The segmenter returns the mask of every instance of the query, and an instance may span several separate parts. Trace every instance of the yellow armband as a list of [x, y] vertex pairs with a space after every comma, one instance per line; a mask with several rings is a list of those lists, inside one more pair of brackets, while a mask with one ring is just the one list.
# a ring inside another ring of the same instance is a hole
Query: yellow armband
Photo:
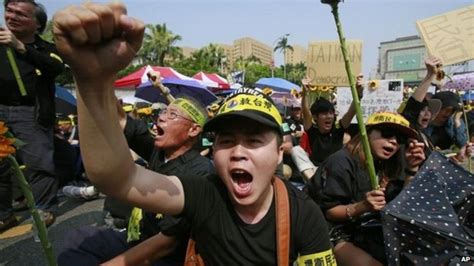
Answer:
[[332, 266], [336, 266], [337, 264], [335, 258], [333, 254], [332, 249], [329, 250], [317, 253], [310, 254], [302, 256], [299, 256], [297, 260], [297, 265], [302, 266]]

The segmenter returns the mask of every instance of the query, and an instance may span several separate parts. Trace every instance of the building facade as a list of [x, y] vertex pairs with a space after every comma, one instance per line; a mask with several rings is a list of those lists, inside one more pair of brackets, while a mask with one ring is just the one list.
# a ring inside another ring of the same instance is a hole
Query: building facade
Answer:
[[286, 50], [285, 59], [284, 58], [286, 64], [291, 64], [306, 63], [307, 55], [307, 49], [304, 47], [300, 45], [292, 45], [293, 49], [293, 51], [289, 50]]
[[241, 57], [246, 58], [254, 56], [260, 60], [262, 64], [267, 65], [272, 65], [272, 48], [269, 46], [261, 42], [249, 37], [245, 37], [233, 41], [233, 53], [232, 57], [234, 61], [235, 60]]
[[403, 79], [405, 84], [409, 85], [412, 84], [414, 85], [419, 83], [424, 77], [426, 73], [426, 69], [424, 64], [424, 60], [427, 56], [427, 51], [421, 38], [415, 35], [416, 36], [411, 36], [398, 38], [392, 41], [388, 41], [380, 43], [379, 50], [378, 74], [381, 79]]
[[[422, 39], [418, 35], [401, 37], [391, 41], [381, 42], [379, 48], [379, 59], [377, 69], [377, 76], [381, 79], [403, 79], [405, 85], [414, 86], [418, 85], [426, 75], [426, 68], [424, 62], [429, 55]], [[448, 66], [443, 66], [443, 70], [447, 73], [452, 74], [474, 71], [472, 60], [463, 63], [455, 64]]]

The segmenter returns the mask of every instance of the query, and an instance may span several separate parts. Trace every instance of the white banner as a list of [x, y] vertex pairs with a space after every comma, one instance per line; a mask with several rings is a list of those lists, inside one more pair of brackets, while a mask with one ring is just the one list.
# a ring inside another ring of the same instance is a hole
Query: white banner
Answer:
[[[403, 79], [394, 79], [392, 80], [377, 80], [378, 86], [373, 89], [366, 87], [364, 90], [364, 95], [361, 101], [361, 107], [364, 119], [365, 122], [368, 116], [376, 112], [387, 111], [396, 112], [403, 100]], [[352, 101], [352, 96], [350, 88], [346, 87], [339, 87], [337, 90], [337, 102], [338, 120], [347, 112]], [[357, 123], [356, 117], [354, 117], [351, 123]]]

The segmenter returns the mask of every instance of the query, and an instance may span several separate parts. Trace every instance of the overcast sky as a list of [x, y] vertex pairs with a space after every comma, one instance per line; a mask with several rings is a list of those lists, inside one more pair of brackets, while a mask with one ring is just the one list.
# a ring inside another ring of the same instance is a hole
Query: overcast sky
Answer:
[[[309, 41], [322, 40], [334, 40], [338, 38], [332, 14], [328, 5], [321, 4], [319, 0], [180, 0], [123, 0], [127, 7], [129, 15], [139, 18], [147, 23], [157, 24], [166, 23], [168, 28], [174, 33], [182, 36], [182, 41], [178, 45], [199, 48], [211, 42], [232, 44], [233, 40], [247, 36], [257, 39], [271, 46], [281, 36], [289, 32], [289, 43], [307, 46]], [[363, 41], [363, 71], [366, 75], [377, 66], [378, 54], [378, 47], [380, 42], [393, 40], [400, 37], [418, 34], [416, 29], [415, 22], [420, 19], [426, 18], [474, 4], [474, 0], [347, 0], [339, 5], [340, 16], [344, 30], [347, 39], [358, 39]], [[71, 4], [79, 4], [83, 1], [65, 0], [44, 0], [38, 2], [43, 3], [48, 11], [49, 19], [59, 9]], [[282, 63], [282, 55], [277, 55], [276, 64]], [[0, 10], [3, 14], [3, 5]]]

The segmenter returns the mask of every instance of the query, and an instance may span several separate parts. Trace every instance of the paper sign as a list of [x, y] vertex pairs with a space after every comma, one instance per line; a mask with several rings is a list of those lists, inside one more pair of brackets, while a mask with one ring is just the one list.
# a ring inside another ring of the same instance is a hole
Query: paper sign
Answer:
[[[361, 101], [361, 107], [364, 119], [365, 122], [368, 116], [376, 112], [388, 111], [391, 112], [396, 112], [403, 100], [403, 88], [404, 84], [402, 79], [395, 79], [391, 80], [380, 80], [378, 83], [379, 87], [374, 89], [364, 88], [364, 95]], [[338, 120], [347, 112], [352, 101], [351, 89], [347, 87], [341, 87], [337, 89], [337, 102]], [[355, 116], [351, 123], [357, 123]]]
[[[307, 74], [310, 79], [311, 77], [311, 83], [315, 85], [330, 86], [350, 86], [346, 70], [343, 56], [341, 50], [339, 41], [322, 41], [320, 42], [312, 42], [309, 44], [307, 61]], [[346, 41], [348, 59], [354, 76], [357, 76], [361, 71], [362, 67], [361, 63], [362, 59], [362, 41]]]
[[430, 55], [437, 56], [442, 60], [444, 65], [449, 65], [469, 60], [474, 59], [474, 5], [472, 5], [467, 7], [425, 19], [417, 21], [417, 27]]

